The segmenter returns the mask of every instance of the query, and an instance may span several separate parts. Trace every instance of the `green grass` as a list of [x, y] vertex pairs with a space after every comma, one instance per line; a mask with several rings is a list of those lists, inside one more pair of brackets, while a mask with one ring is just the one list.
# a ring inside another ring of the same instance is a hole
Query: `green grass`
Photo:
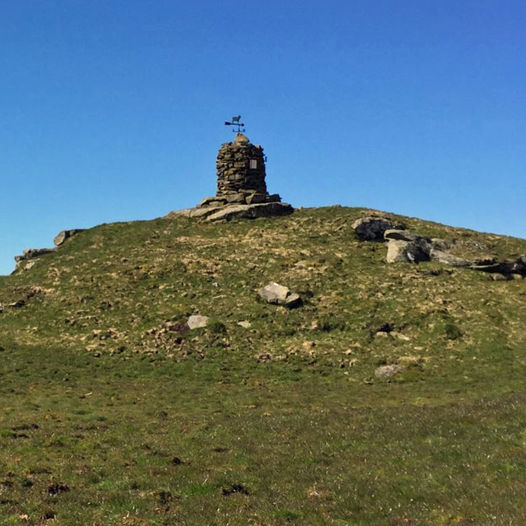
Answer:
[[[526, 403], [526, 328], [526, 281], [492, 282], [484, 274], [428, 263], [417, 265], [385, 265], [385, 245], [357, 242], [349, 226], [363, 210], [331, 208], [299, 211], [287, 218], [213, 225], [171, 219], [103, 226], [81, 233], [56, 252], [40, 259], [31, 270], [0, 279], [0, 403], [0, 524], [117, 525], [408, 525], [526, 524]], [[457, 239], [456, 252], [466, 256], [484, 252], [508, 259], [526, 251], [526, 242], [402, 218], [410, 226], [427, 235]], [[274, 280], [302, 293], [305, 305], [292, 311], [258, 302], [256, 289]], [[179, 334], [176, 325], [195, 312], [214, 318], [209, 328]], [[377, 365], [405, 362], [405, 371], [389, 380], [374, 377]], [[375, 333], [386, 322], [409, 340]], [[6, 304], [31, 295], [23, 309], [9, 309]], [[249, 330], [237, 325], [243, 319], [251, 322]]]

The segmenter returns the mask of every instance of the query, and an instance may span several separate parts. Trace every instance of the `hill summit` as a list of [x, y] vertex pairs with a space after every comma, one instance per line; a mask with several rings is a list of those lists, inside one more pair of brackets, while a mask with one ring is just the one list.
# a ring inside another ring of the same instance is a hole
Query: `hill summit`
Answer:
[[0, 277], [0, 391], [4, 408], [0, 417], [0, 513], [10, 524], [31, 523], [141, 525], [152, 524], [375, 524], [520, 524], [526, 515], [523, 497], [526, 341], [525, 240], [471, 231], [378, 211], [336, 206], [298, 210], [280, 217], [210, 222], [178, 215], [146, 221], [107, 224], [81, 231], [66, 231], [56, 237], [57, 249], [25, 252], [13, 275]]
[[[350, 343], [380, 354], [399, 351], [400, 340], [391, 336], [379, 344], [374, 332], [385, 323], [410, 340], [409, 348], [428, 346], [430, 341], [458, 346], [447, 337], [449, 328], [473, 342], [482, 341], [489, 334], [503, 334], [502, 318], [514, 296], [520, 302], [526, 266], [520, 256], [526, 252], [526, 241], [449, 227], [415, 219], [360, 209], [332, 208], [302, 209], [288, 217], [211, 225], [182, 217], [106, 225], [60, 237], [58, 250], [28, 251], [14, 276], [1, 279], [2, 322], [8, 322], [16, 342], [45, 342], [85, 348], [94, 352], [171, 353], [178, 359], [194, 352], [205, 352], [200, 341], [183, 333], [177, 328], [193, 314], [207, 315], [226, 331], [221, 337], [229, 348], [246, 347], [246, 339], [251, 339], [251, 354], [286, 360], [289, 354], [303, 353], [295, 347], [302, 336], [315, 343], [317, 362], [344, 363]], [[303, 307], [297, 311], [273, 310], [259, 300], [256, 291], [272, 281], [288, 287], [302, 297]], [[492, 320], [493, 312], [499, 312], [497, 326]], [[238, 325], [248, 321], [250, 330]], [[517, 306], [509, 312], [513, 320]], [[32, 331], [21, 330], [31, 324]], [[522, 331], [512, 323], [513, 331]]]

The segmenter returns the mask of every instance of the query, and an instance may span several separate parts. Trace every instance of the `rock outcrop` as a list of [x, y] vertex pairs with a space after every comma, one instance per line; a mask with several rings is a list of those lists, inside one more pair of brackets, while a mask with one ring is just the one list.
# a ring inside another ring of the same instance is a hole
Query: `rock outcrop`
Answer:
[[[365, 216], [355, 221], [352, 225], [358, 238], [364, 241], [387, 241], [387, 247], [386, 261], [389, 263], [404, 262], [416, 263], [433, 260], [449, 266], [466, 267], [471, 263], [447, 251], [453, 245], [449, 241], [437, 238], [432, 239], [407, 230], [402, 226], [395, 225], [388, 219], [377, 216]], [[498, 264], [494, 262], [483, 269], [488, 272], [503, 272], [503, 268], [509, 273], [520, 273], [521, 264], [519, 260], [511, 264]], [[476, 269], [482, 270], [481, 266]], [[494, 268], [499, 270], [490, 270]]]
[[526, 277], [526, 255], [522, 255], [514, 261], [505, 261], [497, 262], [499, 261], [477, 262], [470, 266], [471, 269], [494, 274], [500, 274], [506, 277], [511, 277], [515, 275]]
[[33, 249], [29, 248], [24, 250], [23, 254], [15, 256], [16, 266], [14, 272], [30, 269], [35, 263], [36, 259], [44, 255], [54, 252], [57, 249], [53, 248], [49, 248]]

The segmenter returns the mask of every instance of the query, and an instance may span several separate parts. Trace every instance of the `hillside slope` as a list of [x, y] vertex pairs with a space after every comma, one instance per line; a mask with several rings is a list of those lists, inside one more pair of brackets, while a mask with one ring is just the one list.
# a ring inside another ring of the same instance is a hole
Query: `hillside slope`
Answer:
[[[1, 392], [5, 407], [0, 425], [2, 435], [0, 515], [4, 510], [7, 524], [44, 523], [46, 513], [60, 524], [520, 524], [526, 517], [526, 509], [520, 497], [525, 488], [520, 472], [525, 465], [526, 280], [494, 281], [488, 274], [432, 262], [387, 264], [385, 244], [357, 240], [351, 222], [371, 211], [333, 207], [297, 210], [292, 216], [208, 225], [183, 218], [103, 225], [77, 234], [55, 252], [38, 258], [32, 268], [0, 279]], [[492, 255], [509, 261], [526, 252], [526, 241], [384, 214], [425, 236], [452, 240], [453, 254], [471, 260]], [[291, 310], [259, 300], [257, 290], [275, 281], [300, 294], [304, 305]], [[189, 331], [186, 322], [194, 313], [211, 317], [208, 327]], [[382, 378], [388, 364], [396, 374]]]

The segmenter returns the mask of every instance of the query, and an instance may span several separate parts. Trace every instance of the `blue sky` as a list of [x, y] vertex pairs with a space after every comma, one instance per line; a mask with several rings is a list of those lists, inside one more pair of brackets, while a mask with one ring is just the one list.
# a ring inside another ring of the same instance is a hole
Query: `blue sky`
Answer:
[[95, 0], [6, 0], [0, 4], [0, 180], [0, 274], [12, 271], [13, 257], [25, 248], [52, 246], [52, 237], [61, 229], [93, 226], [100, 223], [159, 217], [174, 209], [192, 206], [215, 191], [215, 158], [218, 147], [233, 136], [222, 122], [241, 112], [251, 141], [263, 145], [268, 156], [267, 185], [295, 206], [364, 206], [481, 230], [526, 237], [526, 184], [525, 167], [526, 117], [526, 2], [510, 0], [259, 1]]

